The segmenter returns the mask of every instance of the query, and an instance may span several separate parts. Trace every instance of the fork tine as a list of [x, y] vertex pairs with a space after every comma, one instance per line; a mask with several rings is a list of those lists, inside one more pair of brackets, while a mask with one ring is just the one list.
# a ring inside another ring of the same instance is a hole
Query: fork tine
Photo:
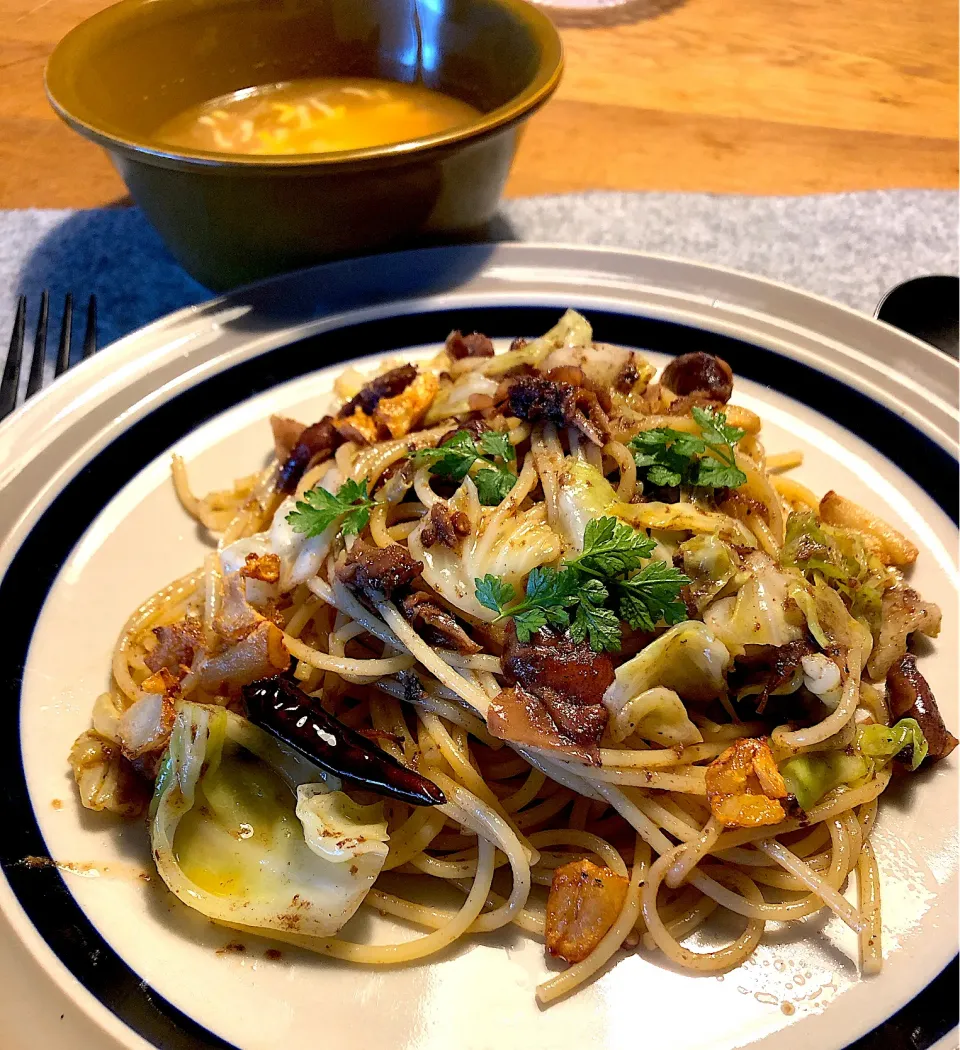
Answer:
[[26, 303], [26, 296], [20, 295], [18, 303], [13, 331], [0, 385], [0, 421], [15, 409], [18, 390], [24, 342]]
[[91, 295], [88, 301], [85, 332], [83, 341], [82, 356], [83, 361], [90, 358], [97, 352], [97, 304], [95, 295]]
[[43, 374], [46, 355], [49, 297], [48, 291], [44, 290], [42, 294], [30, 370], [26, 392], [26, 398], [31, 397], [41, 389], [43, 382]]
[[73, 303], [71, 292], [65, 295], [64, 308], [57, 359], [55, 369], [55, 376], [59, 377], [69, 368], [71, 347]]

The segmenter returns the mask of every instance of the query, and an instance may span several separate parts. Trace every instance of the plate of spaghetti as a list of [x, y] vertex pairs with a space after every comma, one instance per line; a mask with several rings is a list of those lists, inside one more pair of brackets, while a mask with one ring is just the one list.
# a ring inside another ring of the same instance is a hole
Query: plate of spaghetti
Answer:
[[[631, 254], [511, 246], [430, 251], [331, 266], [271, 282], [158, 323], [86, 363], [4, 426], [4, 607], [19, 610], [7, 658], [22, 757], [9, 800], [20, 830], [4, 847], [4, 917], [55, 987], [102, 1027], [104, 1045], [308, 1047], [322, 1037], [368, 1047], [617, 1046], [634, 1037], [678, 1047], [843, 1047], [906, 1008], [956, 956], [956, 462], [955, 364], [863, 316], [742, 275]], [[925, 1022], [928, 1046], [956, 1022], [949, 1016]]]

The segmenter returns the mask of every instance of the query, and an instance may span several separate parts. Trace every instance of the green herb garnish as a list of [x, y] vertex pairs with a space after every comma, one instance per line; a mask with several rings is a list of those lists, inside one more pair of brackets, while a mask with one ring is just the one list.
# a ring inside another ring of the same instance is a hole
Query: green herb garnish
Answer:
[[516, 459], [516, 453], [505, 432], [485, 431], [477, 441], [465, 430], [459, 430], [438, 447], [418, 450], [409, 457], [418, 466], [427, 465], [432, 474], [458, 482], [464, 479], [477, 464], [481, 467], [473, 475], [481, 504], [488, 506], [499, 505], [516, 483], [516, 476], [506, 465]]
[[702, 431], [699, 436], [667, 428], [658, 428], [640, 432], [629, 443], [639, 470], [645, 471], [645, 478], [651, 485], [666, 487], [685, 485], [709, 488], [737, 488], [747, 481], [746, 475], [736, 466], [735, 445], [745, 434], [745, 430], [727, 425], [727, 414], [707, 408], [694, 407], [691, 413]]
[[351, 479], [345, 482], [334, 494], [318, 486], [307, 491], [301, 500], [296, 502], [296, 509], [288, 514], [286, 520], [296, 532], [312, 537], [320, 535], [338, 518], [342, 518], [341, 531], [343, 535], [357, 534], [368, 524], [370, 511], [376, 502], [368, 495], [366, 479], [359, 483]]
[[490, 574], [475, 581], [477, 602], [497, 613], [497, 619], [512, 617], [519, 641], [527, 641], [538, 630], [546, 625], [568, 630], [576, 642], [587, 640], [594, 651], [618, 651], [621, 644], [621, 619], [639, 630], [653, 630], [659, 621], [674, 624], [687, 618], [686, 607], [678, 594], [691, 580], [673, 566], [658, 560], [641, 565], [655, 549], [655, 542], [642, 532], [611, 516], [590, 521], [585, 530], [583, 551], [557, 568], [535, 568], [528, 577], [524, 596], [520, 600], [513, 585]]

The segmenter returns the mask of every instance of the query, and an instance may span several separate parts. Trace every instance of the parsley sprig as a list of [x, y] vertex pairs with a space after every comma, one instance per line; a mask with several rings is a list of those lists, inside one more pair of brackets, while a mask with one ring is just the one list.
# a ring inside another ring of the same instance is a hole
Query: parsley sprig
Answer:
[[660, 620], [672, 625], [687, 618], [686, 607], [678, 594], [691, 580], [673, 566], [658, 560], [644, 562], [653, 551], [656, 543], [643, 533], [613, 517], [603, 517], [590, 522], [585, 529], [583, 550], [579, 555], [562, 563], [559, 568], [539, 567], [529, 574], [524, 594], [520, 599], [513, 584], [489, 574], [475, 581], [477, 602], [497, 613], [497, 620], [512, 617], [519, 641], [526, 641], [545, 625], [567, 630], [576, 642], [587, 640], [594, 651], [619, 651], [621, 644], [621, 620], [638, 630], [652, 630]]
[[745, 434], [744, 430], [728, 425], [725, 413], [695, 406], [691, 413], [702, 431], [699, 436], [667, 428], [659, 428], [640, 432], [629, 442], [638, 468], [646, 471], [646, 479], [651, 485], [667, 487], [686, 485], [710, 488], [737, 488], [746, 482], [746, 475], [736, 466], [735, 445]]
[[417, 466], [428, 465], [431, 473], [458, 482], [463, 480], [476, 464], [482, 465], [473, 475], [481, 505], [492, 506], [500, 504], [516, 483], [516, 475], [506, 466], [517, 458], [507, 433], [499, 431], [485, 431], [476, 441], [467, 430], [460, 430], [437, 447], [418, 450], [410, 457]]
[[288, 514], [286, 520], [296, 532], [312, 537], [320, 535], [338, 518], [342, 518], [341, 531], [343, 535], [357, 534], [368, 524], [370, 511], [376, 502], [368, 495], [366, 479], [359, 483], [351, 479], [345, 482], [334, 494], [318, 486], [304, 493], [303, 499], [296, 502], [296, 509]]

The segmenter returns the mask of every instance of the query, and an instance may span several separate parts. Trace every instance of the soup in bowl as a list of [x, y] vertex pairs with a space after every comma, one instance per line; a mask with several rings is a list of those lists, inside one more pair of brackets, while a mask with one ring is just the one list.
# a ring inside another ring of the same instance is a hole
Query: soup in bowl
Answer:
[[45, 84], [54, 109], [77, 131], [106, 148], [133, 196], [181, 264], [198, 280], [215, 290], [340, 256], [432, 240], [469, 236], [493, 218], [524, 122], [556, 89], [562, 66], [560, 39], [547, 16], [522, 0], [124, 0], [84, 21], [61, 41], [48, 63]]

